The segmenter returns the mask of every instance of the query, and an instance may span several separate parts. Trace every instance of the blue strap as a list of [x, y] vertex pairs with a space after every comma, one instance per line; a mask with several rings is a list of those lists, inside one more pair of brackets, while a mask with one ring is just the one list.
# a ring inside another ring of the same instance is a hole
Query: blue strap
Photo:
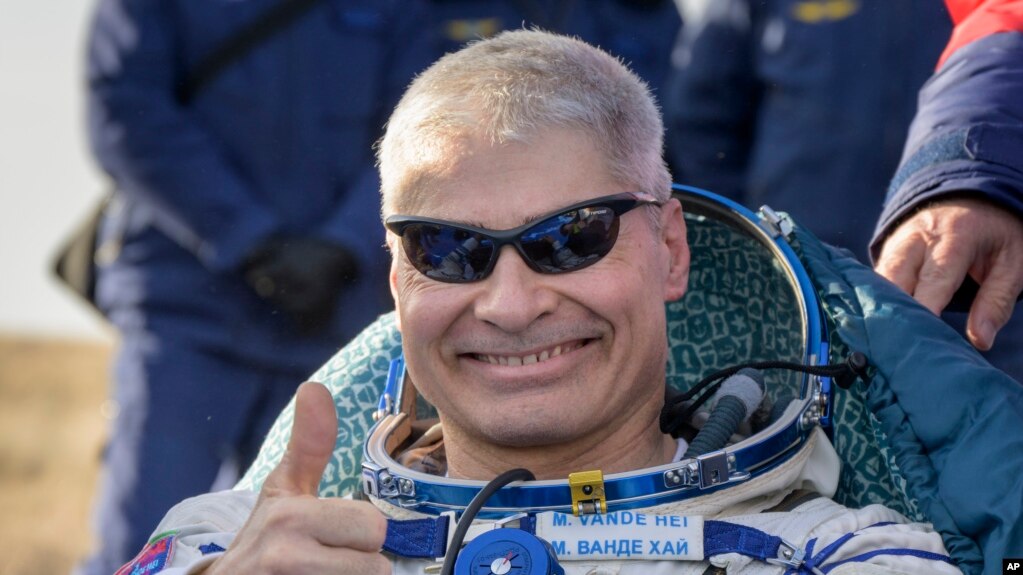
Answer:
[[719, 521], [707, 520], [704, 524], [704, 556], [708, 558], [717, 555], [729, 553], [737, 553], [764, 561], [769, 558], [774, 559], [778, 558], [779, 549], [782, 544], [782, 539], [751, 527]]
[[[445, 555], [449, 517], [445, 516], [440, 517], [401, 521], [389, 519], [383, 550], [398, 556], [414, 558], [439, 558]], [[777, 558], [779, 548], [782, 544], [781, 538], [769, 535], [755, 528], [718, 521], [709, 520], [704, 523], [704, 553], [706, 557], [727, 553], [737, 553], [763, 560], [770, 558]], [[533, 532], [535, 522], [532, 518], [523, 525], [527, 531]]]
[[391, 519], [387, 520], [387, 530], [383, 550], [398, 556], [413, 558], [426, 558], [433, 559], [445, 556], [449, 518], [445, 515], [440, 517], [401, 521]]
[[919, 550], [900, 548], [875, 550], [830, 564], [821, 568], [822, 572], [829, 573], [834, 569], [846, 563], [859, 562], [864, 562], [873, 557], [881, 555], [911, 556], [927, 560], [944, 562], [952, 565], [956, 565], [950, 556]]
[[877, 555], [890, 555], [913, 556], [921, 559], [939, 561], [954, 564], [950, 556], [919, 550], [902, 548], [880, 549], [871, 551], [826, 565], [822, 564], [843, 545], [863, 531], [871, 528], [890, 525], [894, 522], [880, 522], [864, 528], [860, 531], [846, 534], [836, 540], [815, 555], [813, 551], [818, 539], [810, 539], [805, 547], [805, 561], [797, 568], [791, 568], [786, 571], [785, 575], [801, 574], [807, 572], [827, 574], [840, 565], [853, 562], [864, 562]]
[[901, 187], [911, 176], [924, 169], [940, 163], [958, 160], [971, 159], [966, 142], [969, 132], [969, 128], [962, 128], [932, 139], [916, 152], [900, 167], [890, 183], [886, 198], [886, 203], [894, 197]]
[[[809, 540], [804, 548], [804, 560], [802, 564], [794, 567], [790, 566], [784, 573], [784, 575], [797, 575], [804, 572], [808, 572], [813, 573], [819, 562], [825, 560], [827, 556], [834, 552], [834, 549], [830, 549], [830, 546], [814, 557], [813, 552], [817, 539], [814, 538]], [[847, 534], [844, 538], [851, 534]]]
[[[709, 558], [720, 554], [735, 553], [763, 561], [780, 562], [789, 566], [786, 574], [827, 573], [839, 565], [850, 562], [865, 561], [877, 555], [910, 555], [923, 559], [953, 563], [948, 556], [911, 549], [882, 549], [869, 552], [824, 566], [824, 562], [857, 533], [848, 533], [830, 544], [815, 555], [813, 553], [817, 539], [810, 540], [803, 551], [794, 548], [777, 536], [770, 535], [756, 528], [721, 521], [707, 520], [704, 524], [704, 557]], [[449, 516], [402, 521], [389, 519], [383, 549], [392, 554], [404, 557], [434, 559], [443, 557], [446, 550]], [[779, 552], [783, 545], [800, 554], [789, 562], [784, 561]], [[523, 521], [522, 529], [532, 532], [535, 528], [535, 519], [531, 516]], [[875, 527], [888, 524], [880, 523], [869, 527]]]

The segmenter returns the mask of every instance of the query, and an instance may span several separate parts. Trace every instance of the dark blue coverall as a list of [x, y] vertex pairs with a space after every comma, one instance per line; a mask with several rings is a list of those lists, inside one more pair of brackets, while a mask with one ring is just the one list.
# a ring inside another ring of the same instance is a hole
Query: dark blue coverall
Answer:
[[[95, 155], [118, 189], [101, 235], [120, 244], [116, 260], [100, 269], [98, 302], [121, 335], [112, 392], [121, 409], [111, 428], [96, 519], [101, 548], [79, 568], [85, 575], [110, 574], [133, 556], [169, 507], [187, 497], [210, 490], [225, 461], [246, 465], [295, 388], [349, 339], [391, 305], [386, 276], [389, 262], [379, 217], [378, 182], [371, 149], [391, 108], [416, 72], [466, 40], [532, 24], [576, 34], [625, 58], [656, 87], [662, 83], [680, 19], [671, 1], [596, 0], [561, 3], [423, 0], [328, 0], [222, 72], [186, 106], [174, 98], [176, 90], [192, 68], [222, 40], [278, 0], [100, 0], [89, 41], [89, 134]], [[278, 235], [311, 236], [346, 247], [358, 259], [358, 281], [344, 288], [329, 326], [312, 336], [297, 329], [287, 316], [256, 295], [241, 273], [247, 259], [266, 239]]]
[[895, 3], [860, 0], [713, 0], [703, 12], [687, 20], [673, 59], [672, 76], [664, 103], [671, 162], [677, 181], [716, 191], [754, 209], [764, 204], [789, 212], [824, 241], [852, 250], [863, 260], [889, 182], [896, 169], [920, 88], [931, 74], [952, 27], [943, 3], [936, 0], [901, 0]]
[[[386, 280], [388, 259], [379, 218], [379, 195], [371, 148], [389, 111], [413, 74], [431, 62], [431, 52], [416, 45], [426, 4], [417, 0], [328, 0], [224, 70], [184, 106], [174, 95], [189, 72], [223, 40], [278, 0], [102, 0], [97, 7], [88, 47], [88, 128], [93, 151], [118, 190], [103, 227], [102, 239], [121, 244], [115, 261], [101, 268], [97, 289], [98, 303], [121, 334], [112, 392], [121, 409], [111, 428], [96, 516], [101, 549], [82, 566], [82, 573], [109, 575], [141, 548], [152, 527], [175, 501], [209, 490], [226, 462], [247, 466], [277, 414], [312, 371], [391, 305]], [[328, 324], [315, 333], [302, 332], [288, 316], [260, 297], [242, 276], [246, 259], [267, 239], [278, 235], [311, 237], [345, 247], [358, 261], [358, 280], [344, 287]]]

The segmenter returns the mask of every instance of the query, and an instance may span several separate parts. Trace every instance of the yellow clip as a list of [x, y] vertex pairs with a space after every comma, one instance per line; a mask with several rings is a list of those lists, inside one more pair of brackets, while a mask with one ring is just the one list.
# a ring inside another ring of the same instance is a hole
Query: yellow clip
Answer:
[[817, 1], [811, 0], [795, 4], [792, 8], [792, 13], [796, 20], [809, 24], [818, 24], [824, 22], [830, 22], [839, 21], [849, 17], [858, 12], [860, 7], [857, 0], [831, 0]]
[[606, 498], [602, 470], [569, 473], [568, 480], [572, 497], [573, 515], [603, 514], [607, 512]]

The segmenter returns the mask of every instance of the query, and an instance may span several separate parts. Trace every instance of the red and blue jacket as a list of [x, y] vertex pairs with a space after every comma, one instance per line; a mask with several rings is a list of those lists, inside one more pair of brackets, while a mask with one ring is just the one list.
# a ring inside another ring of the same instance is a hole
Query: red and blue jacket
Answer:
[[922, 204], [946, 197], [968, 195], [984, 198], [1023, 216], [1023, 0], [947, 0], [948, 9], [956, 25], [934, 75], [920, 93], [918, 111], [910, 130], [900, 167], [892, 181], [871, 247], [872, 253], [877, 255], [885, 237], [901, 220]]

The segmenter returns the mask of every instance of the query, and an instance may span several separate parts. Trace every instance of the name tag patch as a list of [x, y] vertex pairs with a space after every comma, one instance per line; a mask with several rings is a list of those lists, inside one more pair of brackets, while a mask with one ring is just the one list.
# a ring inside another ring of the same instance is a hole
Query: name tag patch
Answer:
[[610, 513], [577, 516], [554, 512], [547, 512], [536, 515], [536, 534], [549, 542], [560, 560], [630, 559], [703, 561], [703, 517], [696, 516], [659, 515], [629, 511], [619, 511]]

